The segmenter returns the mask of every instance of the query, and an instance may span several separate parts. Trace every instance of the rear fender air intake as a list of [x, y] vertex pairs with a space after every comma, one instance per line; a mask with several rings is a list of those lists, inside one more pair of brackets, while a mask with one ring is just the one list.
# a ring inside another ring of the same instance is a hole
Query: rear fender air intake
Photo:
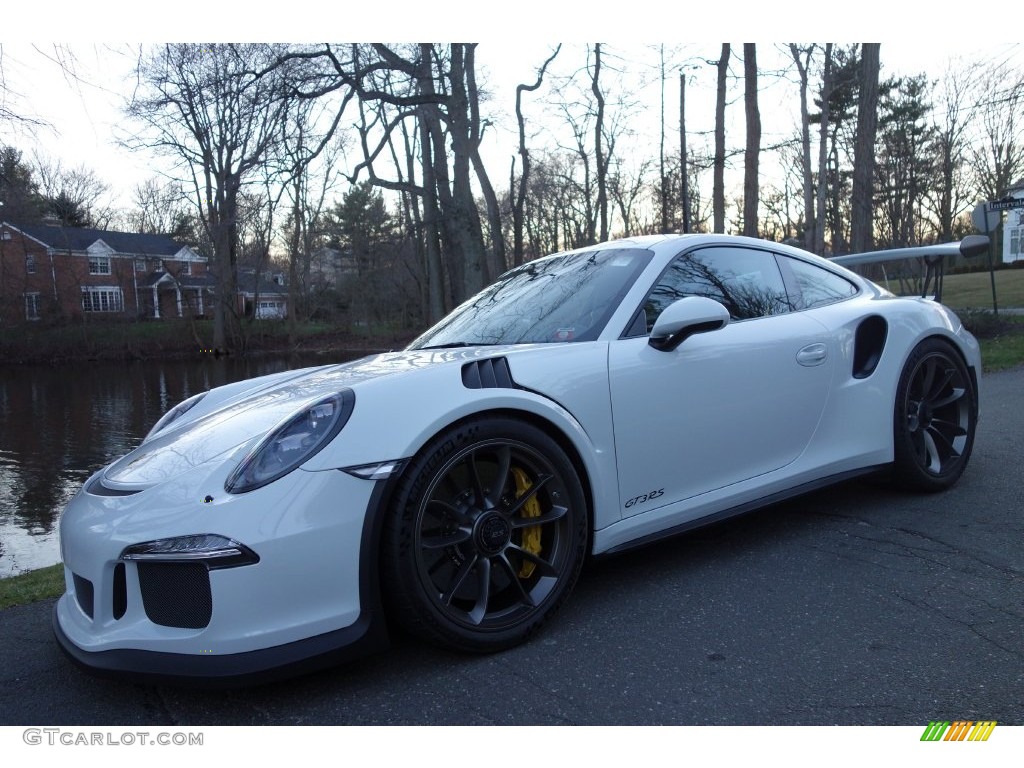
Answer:
[[862, 320], [856, 331], [852, 374], [854, 378], [863, 379], [871, 376], [879, 363], [885, 344], [887, 336], [887, 321], [880, 316], [874, 315]]

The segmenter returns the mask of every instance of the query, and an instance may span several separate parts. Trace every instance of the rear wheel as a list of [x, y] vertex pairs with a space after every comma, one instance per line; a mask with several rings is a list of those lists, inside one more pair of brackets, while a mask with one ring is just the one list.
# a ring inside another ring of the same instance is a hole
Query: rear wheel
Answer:
[[393, 615], [408, 629], [427, 640], [450, 648], [480, 652], [497, 651], [524, 641], [557, 609], [575, 585], [585, 553], [588, 526], [584, 493], [573, 464], [557, 442], [535, 426], [511, 418], [485, 417], [454, 427], [437, 437], [411, 462], [398, 486], [395, 504], [385, 530], [385, 579]]
[[914, 349], [905, 365], [898, 387], [894, 410], [894, 430], [895, 446], [894, 479], [901, 486], [915, 490], [938, 491], [951, 487], [964, 471], [972, 450], [977, 420], [977, 396], [972, 378], [962, 358], [950, 344], [940, 339], [926, 339]]

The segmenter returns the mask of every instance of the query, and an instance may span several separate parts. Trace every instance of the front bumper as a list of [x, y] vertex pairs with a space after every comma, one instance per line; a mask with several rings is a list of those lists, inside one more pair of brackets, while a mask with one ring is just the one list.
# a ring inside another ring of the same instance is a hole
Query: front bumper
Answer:
[[[299, 469], [267, 486], [245, 494], [233, 495], [223, 492], [224, 467], [199, 467], [176, 479], [135, 494], [112, 496], [89, 492], [90, 483], [70, 502], [61, 519], [61, 542], [67, 590], [54, 607], [53, 626], [59, 645], [75, 662], [95, 672], [150, 681], [218, 685], [261, 682], [333, 664], [387, 644], [372, 553], [377, 551], [378, 514], [386, 483], [359, 479], [337, 470], [310, 472]], [[143, 563], [122, 559], [125, 548], [147, 541], [212, 533], [238, 541], [258, 555], [258, 562], [224, 568], [200, 563]]]

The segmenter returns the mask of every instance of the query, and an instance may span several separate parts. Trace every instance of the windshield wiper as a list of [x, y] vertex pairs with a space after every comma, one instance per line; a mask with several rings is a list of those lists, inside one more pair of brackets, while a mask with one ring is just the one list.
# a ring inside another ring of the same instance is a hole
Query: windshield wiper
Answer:
[[424, 346], [416, 348], [419, 350], [432, 350], [443, 349], [460, 348], [482, 346], [495, 346], [495, 343], [457, 341], [441, 344]]

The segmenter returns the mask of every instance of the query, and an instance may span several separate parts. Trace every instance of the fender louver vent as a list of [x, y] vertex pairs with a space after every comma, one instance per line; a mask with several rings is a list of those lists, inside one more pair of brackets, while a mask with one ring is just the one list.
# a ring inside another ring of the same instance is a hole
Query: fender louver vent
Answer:
[[507, 359], [499, 357], [477, 361], [467, 364], [462, 369], [462, 379], [465, 387], [472, 389], [497, 388], [517, 388], [517, 385], [512, 378]]

